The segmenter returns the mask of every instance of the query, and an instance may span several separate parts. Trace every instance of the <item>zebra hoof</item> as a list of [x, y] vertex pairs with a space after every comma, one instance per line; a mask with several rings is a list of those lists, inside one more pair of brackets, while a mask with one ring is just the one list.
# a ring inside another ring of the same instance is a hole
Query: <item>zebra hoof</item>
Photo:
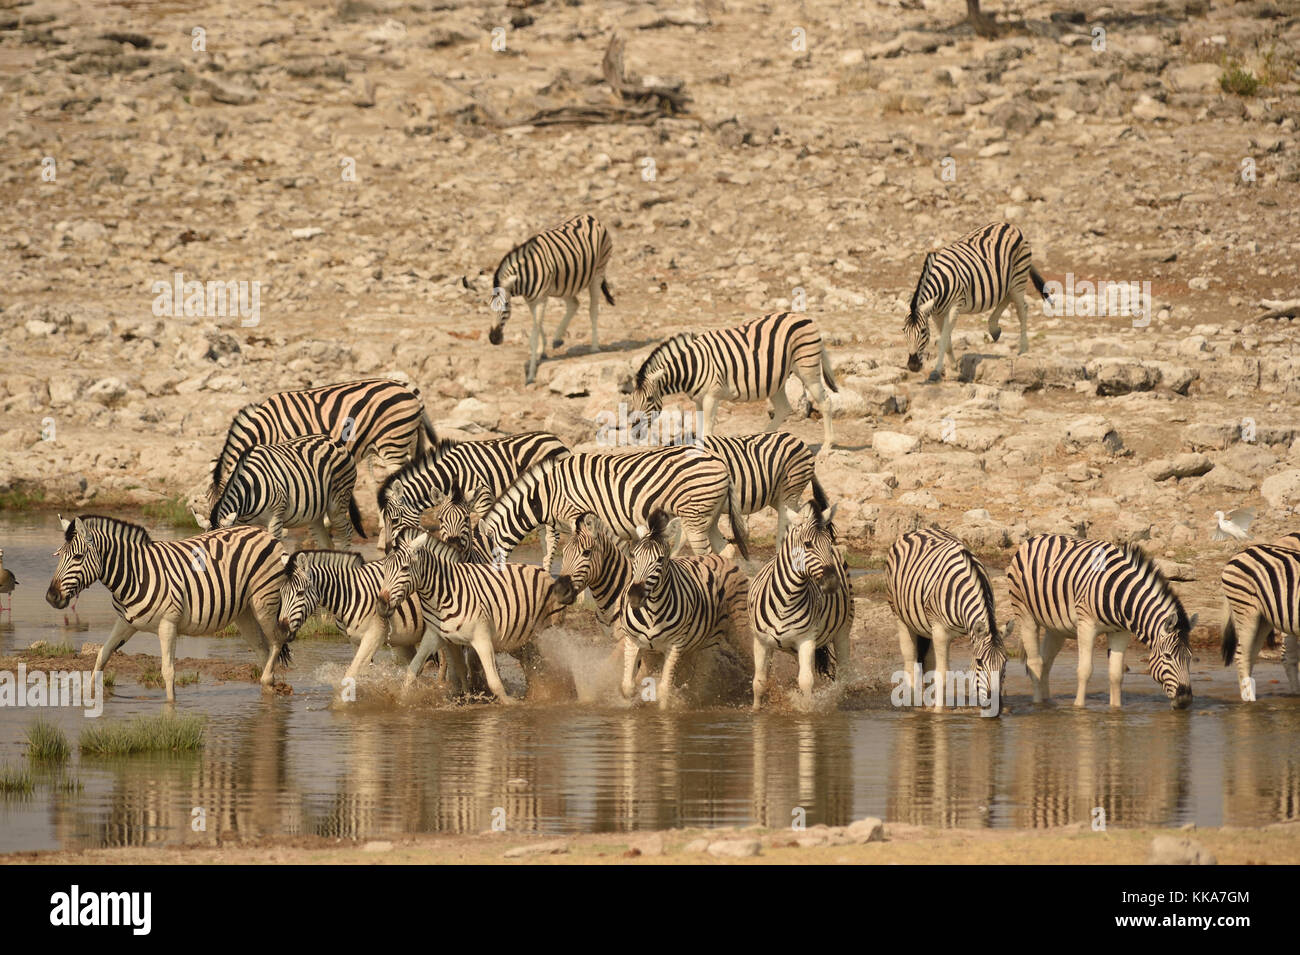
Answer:
[[1003, 331], [999, 328], [995, 330], [990, 332], [991, 341], [995, 343], [999, 341], [999, 340]]
[[564, 340], [561, 338], [556, 338], [552, 340], [552, 347], [557, 349], [562, 347]]
[[941, 373], [936, 371], [932, 371], [927, 379], [928, 383], [938, 383], [942, 377]]

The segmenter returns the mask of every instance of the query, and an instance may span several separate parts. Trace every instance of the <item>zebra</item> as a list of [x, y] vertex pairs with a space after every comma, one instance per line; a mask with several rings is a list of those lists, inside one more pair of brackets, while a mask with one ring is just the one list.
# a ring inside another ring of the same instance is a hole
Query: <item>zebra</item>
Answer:
[[822, 413], [824, 433], [823, 453], [830, 450], [833, 440], [832, 410], [826, 388], [838, 393], [827, 351], [814, 321], [805, 313], [780, 312], [753, 319], [738, 326], [697, 333], [684, 331], [665, 340], [651, 352], [634, 375], [629, 410], [650, 414], [660, 413], [665, 396], [688, 394], [702, 414], [701, 433], [705, 438], [714, 434], [718, 405], [723, 400], [756, 401], [769, 400], [773, 409], [768, 431], [776, 431], [792, 411], [784, 387], [789, 376], [796, 374]]
[[597, 620], [607, 636], [611, 634], [621, 611], [621, 601], [631, 582], [631, 564], [629, 558], [620, 547], [617, 539], [594, 512], [586, 511], [573, 518], [573, 532], [565, 542], [562, 552], [561, 576], [568, 578], [576, 595], [590, 588], [595, 605]]
[[750, 580], [748, 602], [754, 654], [753, 709], [758, 710], [766, 693], [772, 649], [794, 653], [799, 663], [798, 685], [805, 701], [810, 700], [814, 681], [814, 669], [834, 679], [838, 665], [847, 668], [850, 657], [850, 635], [855, 614], [847, 566], [836, 546], [833, 506], [829, 506], [821, 485], [814, 485], [814, 497], [802, 509], [799, 522], [791, 526], [779, 539], [776, 555]]
[[254, 444], [270, 444], [311, 434], [326, 434], [345, 442], [358, 465], [368, 455], [378, 460], [388, 472], [395, 469], [408, 459], [422, 452], [436, 441], [436, 435], [424, 411], [418, 389], [387, 379], [366, 379], [301, 390], [274, 393], [259, 403], [246, 405], [237, 412], [227, 432], [222, 451], [214, 462], [205, 507], [193, 508], [196, 521], [203, 526], [239, 456]]
[[[500, 561], [488, 565], [463, 563], [457, 550], [423, 533], [399, 537], [385, 564], [384, 583], [379, 595], [380, 604], [395, 609], [412, 593], [419, 595], [424, 621], [424, 634], [408, 669], [406, 684], [409, 688], [427, 658], [446, 644], [473, 647], [482, 665], [492, 694], [502, 703], [516, 702], [506, 693], [494, 660], [496, 651], [515, 652], [531, 641], [536, 632], [574, 600], [572, 585], [535, 566]], [[459, 672], [457, 653], [448, 654], [452, 669]], [[457, 683], [463, 683], [463, 672], [453, 674]]]
[[1255, 684], [1251, 674], [1262, 645], [1275, 646], [1277, 632], [1284, 636], [1283, 668], [1292, 694], [1300, 693], [1300, 656], [1297, 652], [1300, 633], [1300, 547], [1300, 535], [1291, 534], [1272, 543], [1252, 545], [1234, 556], [1225, 566], [1221, 576], [1227, 611], [1221, 646], [1222, 657], [1225, 667], [1236, 661], [1241, 698], [1247, 702], [1255, 700]]
[[618, 626], [624, 640], [624, 662], [621, 692], [625, 700], [632, 696], [637, 668], [643, 651], [667, 654], [656, 694], [661, 710], [670, 705], [676, 668], [684, 656], [725, 641], [739, 645], [747, 622], [747, 579], [732, 560], [716, 554], [686, 557], [670, 557], [675, 544], [669, 538], [670, 524], [676, 537], [681, 533], [681, 519], [673, 520], [668, 512], [657, 507], [652, 510], [631, 551], [631, 581], [624, 596]]
[[[461, 442], [445, 439], [437, 440], [427, 453], [403, 466], [387, 477], [378, 490], [377, 499], [381, 523], [381, 540], [386, 548], [394, 535], [419, 526], [421, 515], [458, 486], [472, 502], [474, 512], [481, 518], [525, 470], [545, 460], [566, 456], [571, 452], [562, 440], [550, 432], [534, 431], [501, 438]], [[548, 568], [558, 545], [557, 532], [549, 525], [546, 536]]]
[[939, 528], [926, 528], [902, 535], [889, 549], [886, 573], [887, 601], [897, 621], [897, 634], [904, 661], [904, 676], [910, 699], [915, 699], [917, 662], [922, 660], [925, 672], [935, 674], [935, 710], [943, 710], [947, 701], [950, 645], [955, 634], [966, 635], [972, 643], [974, 682], [966, 699], [974, 698], [983, 707], [1000, 708], [997, 701], [1005, 680], [1006, 650], [997, 626], [992, 588], [986, 569], [960, 539]]
[[716, 525], [725, 508], [728, 512], [737, 549], [748, 557], [744, 530], [726, 462], [703, 447], [694, 445], [632, 450], [615, 453], [576, 453], [542, 462], [525, 471], [480, 520], [478, 530], [491, 551], [499, 547], [506, 556], [539, 524], [560, 524], [569, 528], [575, 516], [591, 510], [617, 535], [632, 539], [654, 501], [667, 512], [681, 517], [691, 548], [698, 554], [722, 550], [726, 543]]
[[[1048, 681], [1051, 664], [1068, 635], [1077, 634], [1079, 649], [1077, 706], [1085, 705], [1087, 681], [1091, 674], [1093, 641], [1100, 635], [1108, 635], [1111, 707], [1120, 707], [1125, 650], [1131, 634], [1150, 649], [1149, 671], [1178, 710], [1191, 705], [1189, 634], [1197, 618], [1189, 619], [1178, 596], [1152, 560], [1134, 543], [1120, 546], [1104, 541], [1048, 534], [1030, 537], [1019, 546], [1008, 568], [1012, 616], [1019, 620], [1036, 703], [1049, 696]], [[1040, 633], [1045, 635], [1040, 656]]]
[[747, 516], [770, 506], [776, 511], [778, 523], [775, 540], [779, 543], [784, 538], [789, 512], [799, 512], [804, 490], [810, 486], [821, 489], [815, 476], [816, 458], [803, 442], [789, 432], [768, 432], [749, 436], [704, 438], [699, 444], [726, 461], [740, 513]]
[[378, 596], [383, 584], [385, 560], [366, 561], [355, 551], [307, 550], [284, 556], [285, 578], [280, 590], [279, 626], [284, 633], [295, 634], [312, 614], [321, 609], [330, 613], [352, 641], [360, 644], [342, 681], [355, 680], [362, 667], [368, 664], [385, 641], [389, 643], [399, 664], [409, 666], [424, 630], [421, 604], [414, 594], [390, 610], [379, 602]]
[[265, 525], [276, 540], [284, 542], [284, 528], [309, 525], [320, 544], [327, 549], [332, 543], [325, 518], [342, 538], [344, 548], [351, 546], [353, 529], [362, 539], [366, 538], [353, 492], [356, 478], [356, 465], [343, 442], [324, 435], [312, 435], [275, 444], [253, 445], [240, 455], [207, 521], [210, 528], [229, 527], [237, 523]]
[[1028, 313], [1024, 295], [1026, 279], [1032, 280], [1037, 291], [1049, 305], [1052, 301], [1042, 277], [1031, 264], [1031, 250], [1021, 231], [1010, 223], [1001, 222], [976, 229], [946, 247], [927, 253], [904, 326], [905, 337], [909, 353], [907, 368], [913, 372], [919, 371], [930, 339], [929, 324], [933, 324], [939, 335], [938, 360], [929, 377], [930, 382], [942, 378], [945, 353], [956, 367], [958, 363], [950, 342], [957, 314], [980, 313], [993, 309], [988, 321], [988, 333], [996, 343], [1001, 334], [999, 319], [1008, 305], [1014, 303], [1020, 322], [1019, 354], [1028, 351], [1027, 323]]
[[592, 351], [599, 350], [597, 326], [598, 310], [597, 286], [611, 307], [615, 304], [605, 278], [605, 270], [613, 248], [612, 240], [604, 227], [593, 215], [578, 215], [555, 228], [535, 235], [506, 253], [494, 271], [492, 308], [500, 314], [489, 334], [490, 344], [499, 345], [503, 342], [503, 329], [510, 316], [510, 297], [520, 294], [527, 303], [533, 318], [526, 383], [533, 384], [544, 343], [543, 319], [547, 299], [552, 296], [565, 299], [566, 311], [552, 342], [553, 347], [560, 348], [569, 324], [578, 306], [578, 294], [585, 289], [589, 292]]
[[270, 688], [275, 662], [290, 662], [290, 642], [277, 628], [280, 588], [283, 578], [282, 546], [264, 528], [246, 527], [213, 530], [178, 541], [154, 541], [144, 527], [123, 520], [95, 515], [81, 515], [70, 521], [63, 520], [64, 542], [56, 552], [57, 565], [46, 594], [47, 603], [61, 610], [84, 589], [101, 580], [109, 590], [117, 620], [97, 656], [90, 679], [95, 680], [112, 654], [136, 632], [158, 633], [161, 647], [161, 666], [168, 702], [175, 701], [174, 676], [175, 647], [177, 635], [208, 635], [235, 624], [244, 640], [265, 658], [260, 684]]

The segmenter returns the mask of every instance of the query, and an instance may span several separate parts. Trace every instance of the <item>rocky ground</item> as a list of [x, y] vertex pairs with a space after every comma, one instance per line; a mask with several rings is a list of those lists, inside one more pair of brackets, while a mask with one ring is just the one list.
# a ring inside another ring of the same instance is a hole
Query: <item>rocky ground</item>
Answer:
[[[976, 39], [957, 0], [738, 4], [345, 0], [329, 3], [91, 6], [58, 0], [0, 6], [0, 83], [12, 108], [0, 116], [0, 200], [12, 211], [0, 247], [6, 281], [0, 349], [0, 503], [124, 511], [186, 496], [202, 480], [234, 410], [273, 391], [366, 376], [394, 376], [418, 384], [439, 431], [465, 436], [550, 428], [575, 445], [594, 444], [597, 414], [618, 409], [620, 386], [661, 337], [803, 304], [820, 322], [839, 381], [835, 443], [818, 468], [858, 563], [880, 558], [898, 533], [934, 521], [962, 535], [997, 567], [1028, 533], [1062, 531], [1140, 542], [1170, 564], [1193, 608], [1218, 620], [1218, 568], [1240, 544], [1212, 542], [1213, 512], [1254, 505], [1259, 539], [1295, 529], [1300, 482], [1297, 234], [1300, 3], [1167, 0], [1090, 7], [1057, 0], [985, 3], [1004, 27], [997, 40]], [[1100, 316], [1087, 294], [1068, 297], [1074, 313], [1049, 316], [1031, 303], [1029, 355], [1017, 357], [1014, 317], [994, 344], [977, 317], [960, 318], [954, 344], [961, 363], [938, 385], [906, 371], [901, 323], [925, 251], [1003, 217], [1020, 225], [1047, 280], [1151, 283], [1151, 312]], [[523, 385], [528, 313], [518, 306], [501, 348], [487, 344], [491, 270], [511, 245], [580, 211], [596, 213], [615, 237], [609, 279], [618, 306], [601, 311], [602, 350], [587, 349], [585, 308], [533, 387]], [[547, 126], [548, 111], [616, 107], [600, 63], [615, 32], [625, 40], [627, 72], [690, 97], [684, 112], [655, 121]], [[261, 283], [257, 316], [157, 314], [159, 293], [180, 272], [184, 280]], [[722, 433], [761, 430], [767, 414], [757, 405], [723, 408]], [[859, 615], [860, 628], [885, 624], [879, 594]], [[805, 440], [820, 442], [819, 420], [791, 422]], [[769, 514], [750, 525], [760, 539], [775, 526]]]

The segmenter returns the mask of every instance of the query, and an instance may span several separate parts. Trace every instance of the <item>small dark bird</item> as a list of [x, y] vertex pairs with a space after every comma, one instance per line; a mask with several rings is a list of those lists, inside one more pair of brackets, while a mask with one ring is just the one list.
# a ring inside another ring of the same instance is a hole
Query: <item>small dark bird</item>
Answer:
[[[11, 594], [18, 582], [12, 573], [3, 567], [3, 550], [0, 550], [0, 594]], [[12, 612], [12, 597], [10, 597], [8, 607], [0, 609], [7, 609]]]

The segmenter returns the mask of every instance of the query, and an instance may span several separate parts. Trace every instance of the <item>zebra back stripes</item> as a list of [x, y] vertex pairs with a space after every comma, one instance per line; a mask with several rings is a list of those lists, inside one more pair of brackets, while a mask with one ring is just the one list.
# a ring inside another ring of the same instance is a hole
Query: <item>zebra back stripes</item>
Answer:
[[777, 538], [778, 544], [784, 536], [789, 512], [798, 512], [805, 489], [815, 482], [815, 456], [802, 441], [787, 432], [769, 432], [755, 435], [732, 437], [712, 437], [701, 440], [703, 446], [727, 463], [737, 508], [745, 516], [769, 507], [776, 510], [778, 518]]
[[1024, 300], [1024, 285], [1029, 278], [1046, 301], [1050, 301], [1041, 275], [1031, 266], [1031, 248], [1019, 228], [1005, 222], [987, 225], [968, 233], [950, 245], [927, 254], [912, 298], [904, 330], [909, 352], [908, 370], [919, 371], [930, 337], [929, 324], [933, 323], [941, 335], [938, 362], [931, 377], [937, 379], [942, 373], [945, 352], [957, 363], [951, 349], [951, 330], [957, 314], [994, 310], [987, 325], [991, 336], [996, 342], [1002, 333], [998, 320], [1007, 305], [1015, 303], [1021, 324], [1020, 353], [1027, 351], [1027, 307]]
[[461, 442], [445, 439], [437, 441], [425, 455], [408, 463], [389, 476], [378, 489], [377, 500], [386, 541], [406, 530], [417, 528], [423, 512], [457, 490], [474, 503], [474, 512], [482, 516], [527, 469], [549, 459], [566, 456], [570, 453], [563, 441], [551, 433], [536, 431], [495, 439]]
[[392, 470], [436, 440], [417, 389], [388, 379], [367, 379], [296, 391], [278, 392], [255, 404], [246, 405], [237, 412], [229, 428], [222, 451], [215, 462], [208, 497], [209, 508], [216, 501], [239, 455], [255, 444], [272, 444], [307, 435], [325, 434], [344, 442], [358, 465], [365, 456], [376, 456], [384, 466]]
[[635, 411], [660, 412], [665, 396], [687, 394], [704, 412], [703, 434], [712, 435], [719, 401], [726, 399], [742, 401], [770, 400], [773, 407], [772, 429], [778, 427], [791, 410], [784, 392], [785, 381], [794, 373], [822, 411], [828, 449], [833, 435], [826, 387], [838, 391], [819, 329], [808, 314], [785, 312], [766, 315], [735, 326], [698, 333], [686, 332], [671, 336], [654, 349], [638, 369], [629, 406]]
[[[1025, 627], [1024, 639], [1032, 664], [1040, 628], [1051, 635], [1081, 633], [1088, 627], [1087, 660], [1080, 644], [1081, 685], [1075, 703], [1082, 705], [1091, 663], [1091, 637], [1096, 634], [1131, 633], [1150, 650], [1150, 673], [1178, 708], [1191, 703], [1189, 635], [1192, 625], [1176, 593], [1152, 560], [1136, 545], [1118, 546], [1109, 542], [1048, 534], [1029, 538], [1020, 545], [1008, 568], [1012, 611]], [[1112, 705], [1119, 705], [1119, 680], [1123, 676], [1112, 658]], [[1117, 656], [1122, 664], [1122, 643]]]
[[324, 520], [328, 517], [335, 531], [341, 534], [344, 546], [350, 546], [354, 527], [359, 537], [366, 538], [353, 492], [356, 479], [356, 464], [342, 442], [324, 435], [314, 435], [278, 443], [254, 445], [240, 455], [208, 519], [209, 528], [228, 527], [238, 523], [263, 524], [278, 541], [284, 541], [284, 528], [310, 525], [322, 546], [332, 545]]
[[283, 551], [278, 542], [261, 528], [246, 527], [212, 530], [180, 541], [154, 541], [143, 527], [119, 519], [85, 514], [65, 523], [64, 542], [56, 553], [57, 565], [46, 594], [46, 601], [60, 610], [95, 581], [104, 582], [119, 618], [98, 656], [91, 677], [100, 672], [110, 656], [131, 634], [140, 631], [158, 633], [162, 647], [162, 670], [169, 700], [174, 700], [174, 649], [176, 636], [213, 634], [234, 622], [249, 645], [266, 656], [261, 683], [269, 686], [275, 661], [288, 662], [290, 646], [277, 629], [280, 587], [283, 580]]
[[1297, 639], [1300, 635], [1300, 550], [1296, 549], [1297, 535], [1292, 534], [1270, 544], [1255, 544], [1235, 555], [1224, 567], [1221, 578], [1227, 610], [1221, 649], [1224, 666], [1236, 663], [1242, 698], [1252, 702], [1255, 696], [1252, 672], [1262, 644], [1274, 647], [1279, 631], [1285, 638], [1283, 665], [1291, 692], [1300, 692], [1300, 664], [1297, 653]]
[[747, 623], [747, 580], [733, 561], [715, 554], [676, 558], [669, 556], [673, 545], [668, 536], [671, 516], [658, 508], [651, 513], [631, 551], [631, 582], [626, 592], [619, 621], [625, 641], [623, 696], [631, 697], [640, 651], [667, 652], [657, 696], [661, 707], [667, 707], [672, 695], [675, 669], [682, 656], [713, 645], [725, 639], [737, 645]]
[[765, 693], [772, 649], [795, 653], [799, 658], [799, 687], [806, 698], [811, 694], [814, 680], [813, 667], [832, 677], [836, 665], [849, 665], [849, 640], [854, 614], [852, 592], [847, 566], [836, 546], [833, 518], [834, 508], [829, 508], [823, 491], [817, 485], [813, 499], [804, 508], [800, 518], [779, 541], [775, 556], [750, 580], [748, 600], [749, 620], [754, 639], [755, 665], [753, 687], [753, 706], [758, 709]]
[[575, 517], [589, 511], [597, 515], [614, 534], [631, 539], [655, 506], [682, 518], [692, 549], [699, 554], [726, 546], [716, 524], [725, 509], [729, 514], [738, 548], [747, 556], [747, 545], [726, 462], [700, 445], [691, 445], [607, 453], [575, 453], [566, 457], [549, 459], [525, 471], [479, 522], [479, 532], [490, 549], [499, 546], [508, 554], [539, 524], [571, 524]]

